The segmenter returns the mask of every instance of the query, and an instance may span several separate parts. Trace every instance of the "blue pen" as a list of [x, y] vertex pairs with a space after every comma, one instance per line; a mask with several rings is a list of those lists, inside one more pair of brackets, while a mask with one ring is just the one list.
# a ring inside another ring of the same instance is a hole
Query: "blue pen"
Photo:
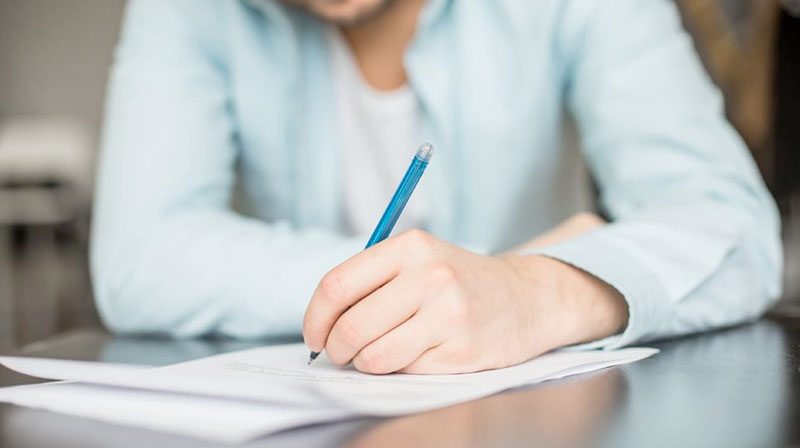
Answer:
[[[366, 245], [365, 249], [370, 247], [386, 239], [390, 234], [423, 174], [433, 155], [434, 151], [434, 147], [429, 143], [425, 143], [419, 147], [410, 165], [382, 216], [371, 237]], [[321, 353], [312, 351], [310, 355], [309, 364]]]
[[431, 159], [434, 151], [433, 146], [429, 143], [424, 143], [417, 151], [408, 169], [382, 216], [371, 237], [366, 245], [365, 249], [387, 239], [405, 207]]

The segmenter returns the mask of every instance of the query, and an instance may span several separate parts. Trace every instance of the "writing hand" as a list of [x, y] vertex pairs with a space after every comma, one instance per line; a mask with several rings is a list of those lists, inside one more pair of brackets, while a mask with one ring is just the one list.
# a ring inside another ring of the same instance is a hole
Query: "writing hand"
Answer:
[[313, 295], [304, 318], [304, 339], [313, 351], [325, 350], [334, 363], [344, 365], [352, 362], [359, 371], [380, 374], [398, 371], [423, 374], [462, 373], [504, 367], [522, 362], [555, 348], [612, 335], [624, 328], [627, 320], [627, 305], [616, 290], [593, 276], [561, 262], [543, 256], [482, 256], [437, 239], [425, 232], [413, 230], [388, 239], [352, 257], [325, 275]]

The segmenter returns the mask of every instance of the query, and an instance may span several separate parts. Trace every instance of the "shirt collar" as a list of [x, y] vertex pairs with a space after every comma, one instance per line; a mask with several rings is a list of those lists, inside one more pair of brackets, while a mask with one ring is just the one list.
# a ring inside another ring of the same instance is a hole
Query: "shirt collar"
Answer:
[[427, 2], [422, 13], [421, 20], [422, 27], [427, 27], [432, 25], [440, 19], [452, 1], [453, 0], [427, 0]]

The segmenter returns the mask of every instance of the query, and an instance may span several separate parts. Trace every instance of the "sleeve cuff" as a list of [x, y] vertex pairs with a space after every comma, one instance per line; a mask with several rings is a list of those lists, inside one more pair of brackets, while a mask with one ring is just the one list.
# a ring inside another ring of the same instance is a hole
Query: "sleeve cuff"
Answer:
[[658, 320], [664, 315], [669, 304], [667, 291], [654, 273], [650, 270], [627, 248], [624, 242], [601, 229], [586, 234], [572, 240], [551, 246], [519, 252], [520, 255], [537, 255], [546, 256], [568, 264], [591, 274], [607, 283], [619, 291], [627, 302], [629, 314], [628, 325], [622, 333], [610, 337], [571, 347], [575, 349], [615, 349], [643, 340], [657, 325]]

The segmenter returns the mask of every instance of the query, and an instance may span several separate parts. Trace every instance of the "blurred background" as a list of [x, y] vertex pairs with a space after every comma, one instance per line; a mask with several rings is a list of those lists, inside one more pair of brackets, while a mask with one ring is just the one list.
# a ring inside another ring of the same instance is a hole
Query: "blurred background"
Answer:
[[[99, 324], [92, 300], [87, 261], [87, 250], [94, 168], [106, 81], [124, 7], [125, 0], [0, 0], [0, 353], [69, 328]], [[711, 75], [726, 95], [728, 115], [747, 141], [782, 211], [786, 260], [786, 296], [779, 307], [788, 310], [800, 305], [800, 0], [677, 0], [685, 22]]]

